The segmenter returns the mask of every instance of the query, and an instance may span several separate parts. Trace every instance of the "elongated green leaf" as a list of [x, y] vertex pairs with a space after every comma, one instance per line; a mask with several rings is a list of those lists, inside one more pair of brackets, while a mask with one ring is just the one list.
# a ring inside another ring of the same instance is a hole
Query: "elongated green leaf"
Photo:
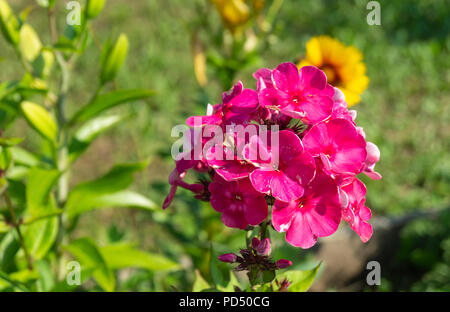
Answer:
[[207, 283], [198, 270], [195, 271], [196, 275], [196, 276], [193, 287], [193, 292], [200, 292], [211, 288], [211, 286]]
[[15, 164], [20, 164], [29, 167], [33, 167], [39, 165], [40, 161], [38, 157], [35, 155], [20, 147], [16, 146], [10, 148], [11, 153], [12, 153]]
[[40, 53], [42, 46], [42, 44], [37, 34], [34, 30], [31, 25], [27, 24], [22, 24], [20, 31], [20, 41], [19, 45], [21, 53], [26, 60], [30, 62], [34, 61]]
[[71, 242], [66, 248], [81, 264], [84, 269], [93, 269], [93, 277], [101, 287], [107, 291], [114, 291], [115, 287], [115, 278], [113, 272], [109, 268], [98, 248], [96, 244], [92, 240], [88, 238], [81, 238]]
[[105, 0], [88, 0], [86, 12], [88, 18], [94, 18], [98, 16], [103, 9], [105, 2]]
[[102, 133], [106, 131], [114, 126], [124, 119], [124, 116], [116, 115], [110, 116], [101, 116], [90, 120], [86, 122], [83, 126], [78, 129], [73, 138], [69, 146], [69, 156], [72, 162], [80, 156], [89, 146], [92, 141], [98, 136]]
[[8, 42], [14, 45], [17, 45], [19, 41], [19, 22], [8, 4], [6, 0], [0, 0], [0, 29]]
[[39, 276], [39, 278], [37, 282], [37, 285], [38, 291], [43, 292], [47, 292], [51, 290], [55, 285], [55, 279], [49, 263], [45, 260], [40, 260], [36, 262], [36, 268], [38, 272]]
[[0, 220], [0, 234], [2, 234], [7, 232], [11, 229], [10, 228], [7, 223], [6, 225], [6, 223], [5, 220], [1, 219]]
[[149, 210], [156, 210], [156, 204], [149, 199], [142, 195], [131, 191], [125, 190], [113, 193], [105, 194], [87, 194], [77, 202], [72, 199], [70, 203], [67, 206], [68, 216], [72, 218], [84, 212], [96, 209], [108, 208], [123, 207], [139, 208]]
[[23, 138], [8, 138], [0, 137], [0, 146], [7, 147], [11, 147], [16, 145], [22, 142], [23, 140]]
[[306, 271], [298, 270], [290, 270], [277, 275], [280, 280], [284, 278], [288, 279], [290, 283], [288, 290], [290, 292], [306, 292], [310, 288], [313, 283], [316, 276], [321, 265], [320, 262], [316, 267], [310, 270], [304, 270]]
[[53, 245], [57, 237], [59, 225], [58, 218], [56, 217], [49, 217], [51, 218], [42, 219], [33, 223], [29, 225], [23, 226], [24, 230], [24, 241], [27, 248], [31, 256], [35, 259], [42, 259], [48, 252]]
[[90, 119], [97, 116], [100, 113], [118, 105], [124, 103], [147, 98], [155, 94], [155, 92], [151, 90], [141, 89], [133, 89], [129, 90], [124, 90], [114, 91], [97, 96], [94, 100], [85, 106], [79, 111], [75, 114], [70, 123], [82, 122]]
[[114, 79], [122, 66], [125, 60], [128, 50], [129, 43], [126, 35], [121, 33], [115, 44], [107, 53], [103, 63], [102, 62], [101, 79], [102, 84], [103, 84]]
[[0, 270], [9, 272], [10, 270], [14, 268], [14, 258], [16, 254], [20, 248], [20, 244], [16, 237], [17, 235], [15, 230], [11, 228], [4, 236], [0, 242]]
[[120, 243], [101, 247], [100, 250], [101, 254], [106, 261], [110, 269], [120, 269], [129, 267], [133, 267], [156, 271], [171, 271], [180, 269], [179, 264], [162, 255], [142, 251], [135, 248], [130, 244], [126, 243]]
[[49, 199], [50, 193], [53, 187], [58, 180], [60, 176], [61, 172], [57, 170], [48, 170], [36, 167], [29, 169], [26, 190], [27, 213], [27, 217], [34, 218], [56, 212], [49, 204]]
[[21, 103], [21, 108], [24, 115], [29, 124], [39, 133], [44, 137], [48, 139], [53, 142], [56, 142], [57, 138], [57, 134], [58, 130], [57, 125], [54, 119], [47, 110], [41, 106], [32, 102], [25, 101]]
[[15, 290], [15, 291], [28, 292], [30, 291], [21, 283], [17, 281], [16, 281], [5, 273], [0, 271], [0, 288], [4, 288], [8, 286], [9, 286]]
[[[150, 207], [151, 203], [144, 200], [142, 196], [138, 196], [134, 193], [115, 193], [122, 192], [133, 182], [133, 173], [140, 171], [147, 167], [148, 161], [145, 162], [117, 165], [110, 170], [107, 174], [95, 180], [78, 184], [70, 193], [66, 205], [66, 210], [69, 217], [73, 217], [83, 211], [93, 209], [102, 205], [114, 205], [114, 201], [128, 205], [131, 205], [131, 199], [135, 199], [137, 207], [147, 208], [146, 206]], [[106, 195], [111, 195], [111, 197]]]

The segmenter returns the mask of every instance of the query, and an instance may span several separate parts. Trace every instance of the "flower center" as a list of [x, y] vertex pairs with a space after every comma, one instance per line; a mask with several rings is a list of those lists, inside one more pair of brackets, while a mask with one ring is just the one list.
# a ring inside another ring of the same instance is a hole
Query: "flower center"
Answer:
[[242, 198], [240, 194], [236, 194], [234, 195], [235, 199], [235, 200], [240, 201], [242, 200]]
[[300, 104], [298, 103], [303, 102], [306, 100], [304, 96], [302, 94], [298, 93], [293, 95], [291, 101], [296, 104]]
[[339, 76], [334, 66], [332, 65], [325, 64], [320, 67], [320, 69], [324, 72], [327, 77], [327, 82], [333, 85], [338, 85], [340, 81]]

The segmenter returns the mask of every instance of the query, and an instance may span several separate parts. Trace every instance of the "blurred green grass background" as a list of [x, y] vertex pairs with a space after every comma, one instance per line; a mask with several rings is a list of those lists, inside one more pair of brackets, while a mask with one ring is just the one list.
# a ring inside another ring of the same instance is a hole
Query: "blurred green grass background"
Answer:
[[[369, 26], [366, 22], [366, 1], [305, 1], [284, 1], [273, 32], [269, 37], [270, 47], [263, 52], [259, 61], [240, 72], [238, 77], [248, 87], [255, 86], [251, 74], [259, 67], [273, 67], [282, 62], [296, 60], [305, 54], [305, 44], [312, 36], [326, 34], [357, 47], [363, 52], [370, 83], [361, 103], [354, 107], [358, 112], [357, 124], [364, 128], [368, 139], [379, 146], [382, 155], [376, 169], [384, 176], [380, 182], [363, 179], [368, 188], [367, 201], [375, 216], [403, 215], [415, 211], [445, 209], [450, 206], [450, 36], [449, 1], [381, 1], [381, 26]], [[128, 35], [130, 42], [129, 54], [116, 82], [122, 88], [144, 87], [157, 90], [157, 95], [145, 103], [136, 103], [116, 109], [133, 113], [133, 117], [95, 142], [86, 155], [79, 159], [72, 174], [74, 183], [91, 178], [107, 170], [114, 161], [132, 161], [151, 155], [152, 161], [147, 171], [138, 178], [135, 187], [160, 204], [168, 190], [167, 177], [173, 166], [169, 147], [176, 140], [169, 135], [173, 126], [184, 123], [186, 116], [204, 113], [207, 102], [218, 103], [222, 90], [214, 81], [204, 91], [198, 87], [194, 74], [188, 26], [198, 13], [194, 4], [203, 1], [167, 0], [142, 0], [138, 1], [110, 0], [93, 26], [95, 32], [94, 43], [78, 62], [72, 89], [68, 97], [69, 113], [87, 102], [96, 86], [89, 77], [95, 77], [99, 69], [99, 48], [106, 38], [115, 39], [121, 31]], [[138, 242], [143, 248], [165, 252], [180, 260], [188, 270], [163, 276], [154, 273], [133, 271], [122, 287], [135, 290], [169, 290], [169, 284], [186, 291], [193, 278], [193, 267], [206, 268], [210, 240], [214, 240], [216, 250], [227, 252], [230, 246], [236, 250], [244, 239], [242, 233], [224, 227], [210, 206], [196, 201], [187, 192], [179, 192], [173, 205], [165, 212], [147, 213], [122, 209], [93, 212], [83, 216], [81, 232], [89, 234], [101, 241], [127, 238]], [[424, 221], [407, 229], [398, 261], [409, 261], [418, 272], [406, 286], [388, 278], [386, 290], [431, 289], [450, 289], [448, 262], [450, 250], [448, 221], [434, 237], [432, 225]], [[273, 235], [279, 238], [274, 243], [280, 249], [275, 256], [300, 258], [294, 262], [300, 267], [312, 261], [310, 253], [286, 246], [280, 235]], [[21, 77], [20, 63], [2, 61], [0, 65], [0, 81]], [[29, 22], [40, 32], [48, 27], [45, 15], [36, 8], [29, 14]], [[28, 147], [35, 144], [33, 133], [24, 133], [20, 124], [8, 130], [7, 135], [25, 134]], [[0, 57], [8, 60], [14, 58], [13, 50], [0, 38]], [[442, 263], [437, 276], [445, 278], [440, 283], [428, 282], [426, 276]], [[431, 236], [438, 241], [430, 251], [421, 243]], [[415, 249], [424, 250], [425, 256], [419, 256], [419, 266], [410, 255]], [[15, 10], [22, 9], [30, 2], [22, 0], [10, 3]], [[48, 43], [50, 38], [41, 38]]]

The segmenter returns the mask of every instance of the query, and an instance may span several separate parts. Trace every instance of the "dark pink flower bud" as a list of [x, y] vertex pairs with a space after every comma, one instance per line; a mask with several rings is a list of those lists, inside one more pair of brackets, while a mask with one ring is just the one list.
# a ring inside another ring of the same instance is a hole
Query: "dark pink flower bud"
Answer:
[[259, 248], [258, 247], [260, 243], [260, 240], [258, 238], [254, 237], [252, 240], [252, 245], [253, 249]]
[[233, 263], [236, 262], [237, 256], [235, 254], [231, 253], [226, 253], [228, 254], [223, 254], [218, 257], [219, 260], [223, 262], [229, 263]]
[[257, 254], [263, 256], [267, 256], [269, 255], [271, 251], [271, 247], [269, 238], [266, 238], [261, 241], [260, 242], [256, 248], [254, 248]]
[[276, 266], [280, 269], [282, 269], [288, 267], [292, 265], [292, 263], [290, 260], [282, 259], [281, 259], [276, 262]]

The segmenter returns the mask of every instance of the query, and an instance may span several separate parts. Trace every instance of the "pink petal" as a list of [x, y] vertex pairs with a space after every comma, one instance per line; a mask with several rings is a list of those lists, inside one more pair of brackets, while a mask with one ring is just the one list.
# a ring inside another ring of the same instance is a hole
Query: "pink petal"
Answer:
[[298, 89], [299, 81], [299, 74], [298, 69], [296, 65], [292, 63], [281, 63], [277, 68], [273, 70], [272, 75], [273, 80], [274, 84], [278, 90], [287, 91], [293, 91]]
[[325, 73], [316, 67], [314, 66], [305, 66], [300, 69], [300, 83], [303, 89], [317, 89], [314, 91], [320, 90], [324, 90], [327, 85], [327, 79]]
[[281, 201], [288, 202], [295, 200], [301, 197], [304, 193], [304, 187], [298, 183], [299, 181], [291, 179], [286, 175], [281, 172], [277, 172], [273, 171], [272, 176], [270, 187], [272, 196]]
[[286, 234], [286, 241], [292, 245], [296, 247], [300, 247], [304, 249], [307, 249], [315, 245], [317, 238], [313, 233], [304, 215], [299, 213], [294, 216], [290, 227]]

